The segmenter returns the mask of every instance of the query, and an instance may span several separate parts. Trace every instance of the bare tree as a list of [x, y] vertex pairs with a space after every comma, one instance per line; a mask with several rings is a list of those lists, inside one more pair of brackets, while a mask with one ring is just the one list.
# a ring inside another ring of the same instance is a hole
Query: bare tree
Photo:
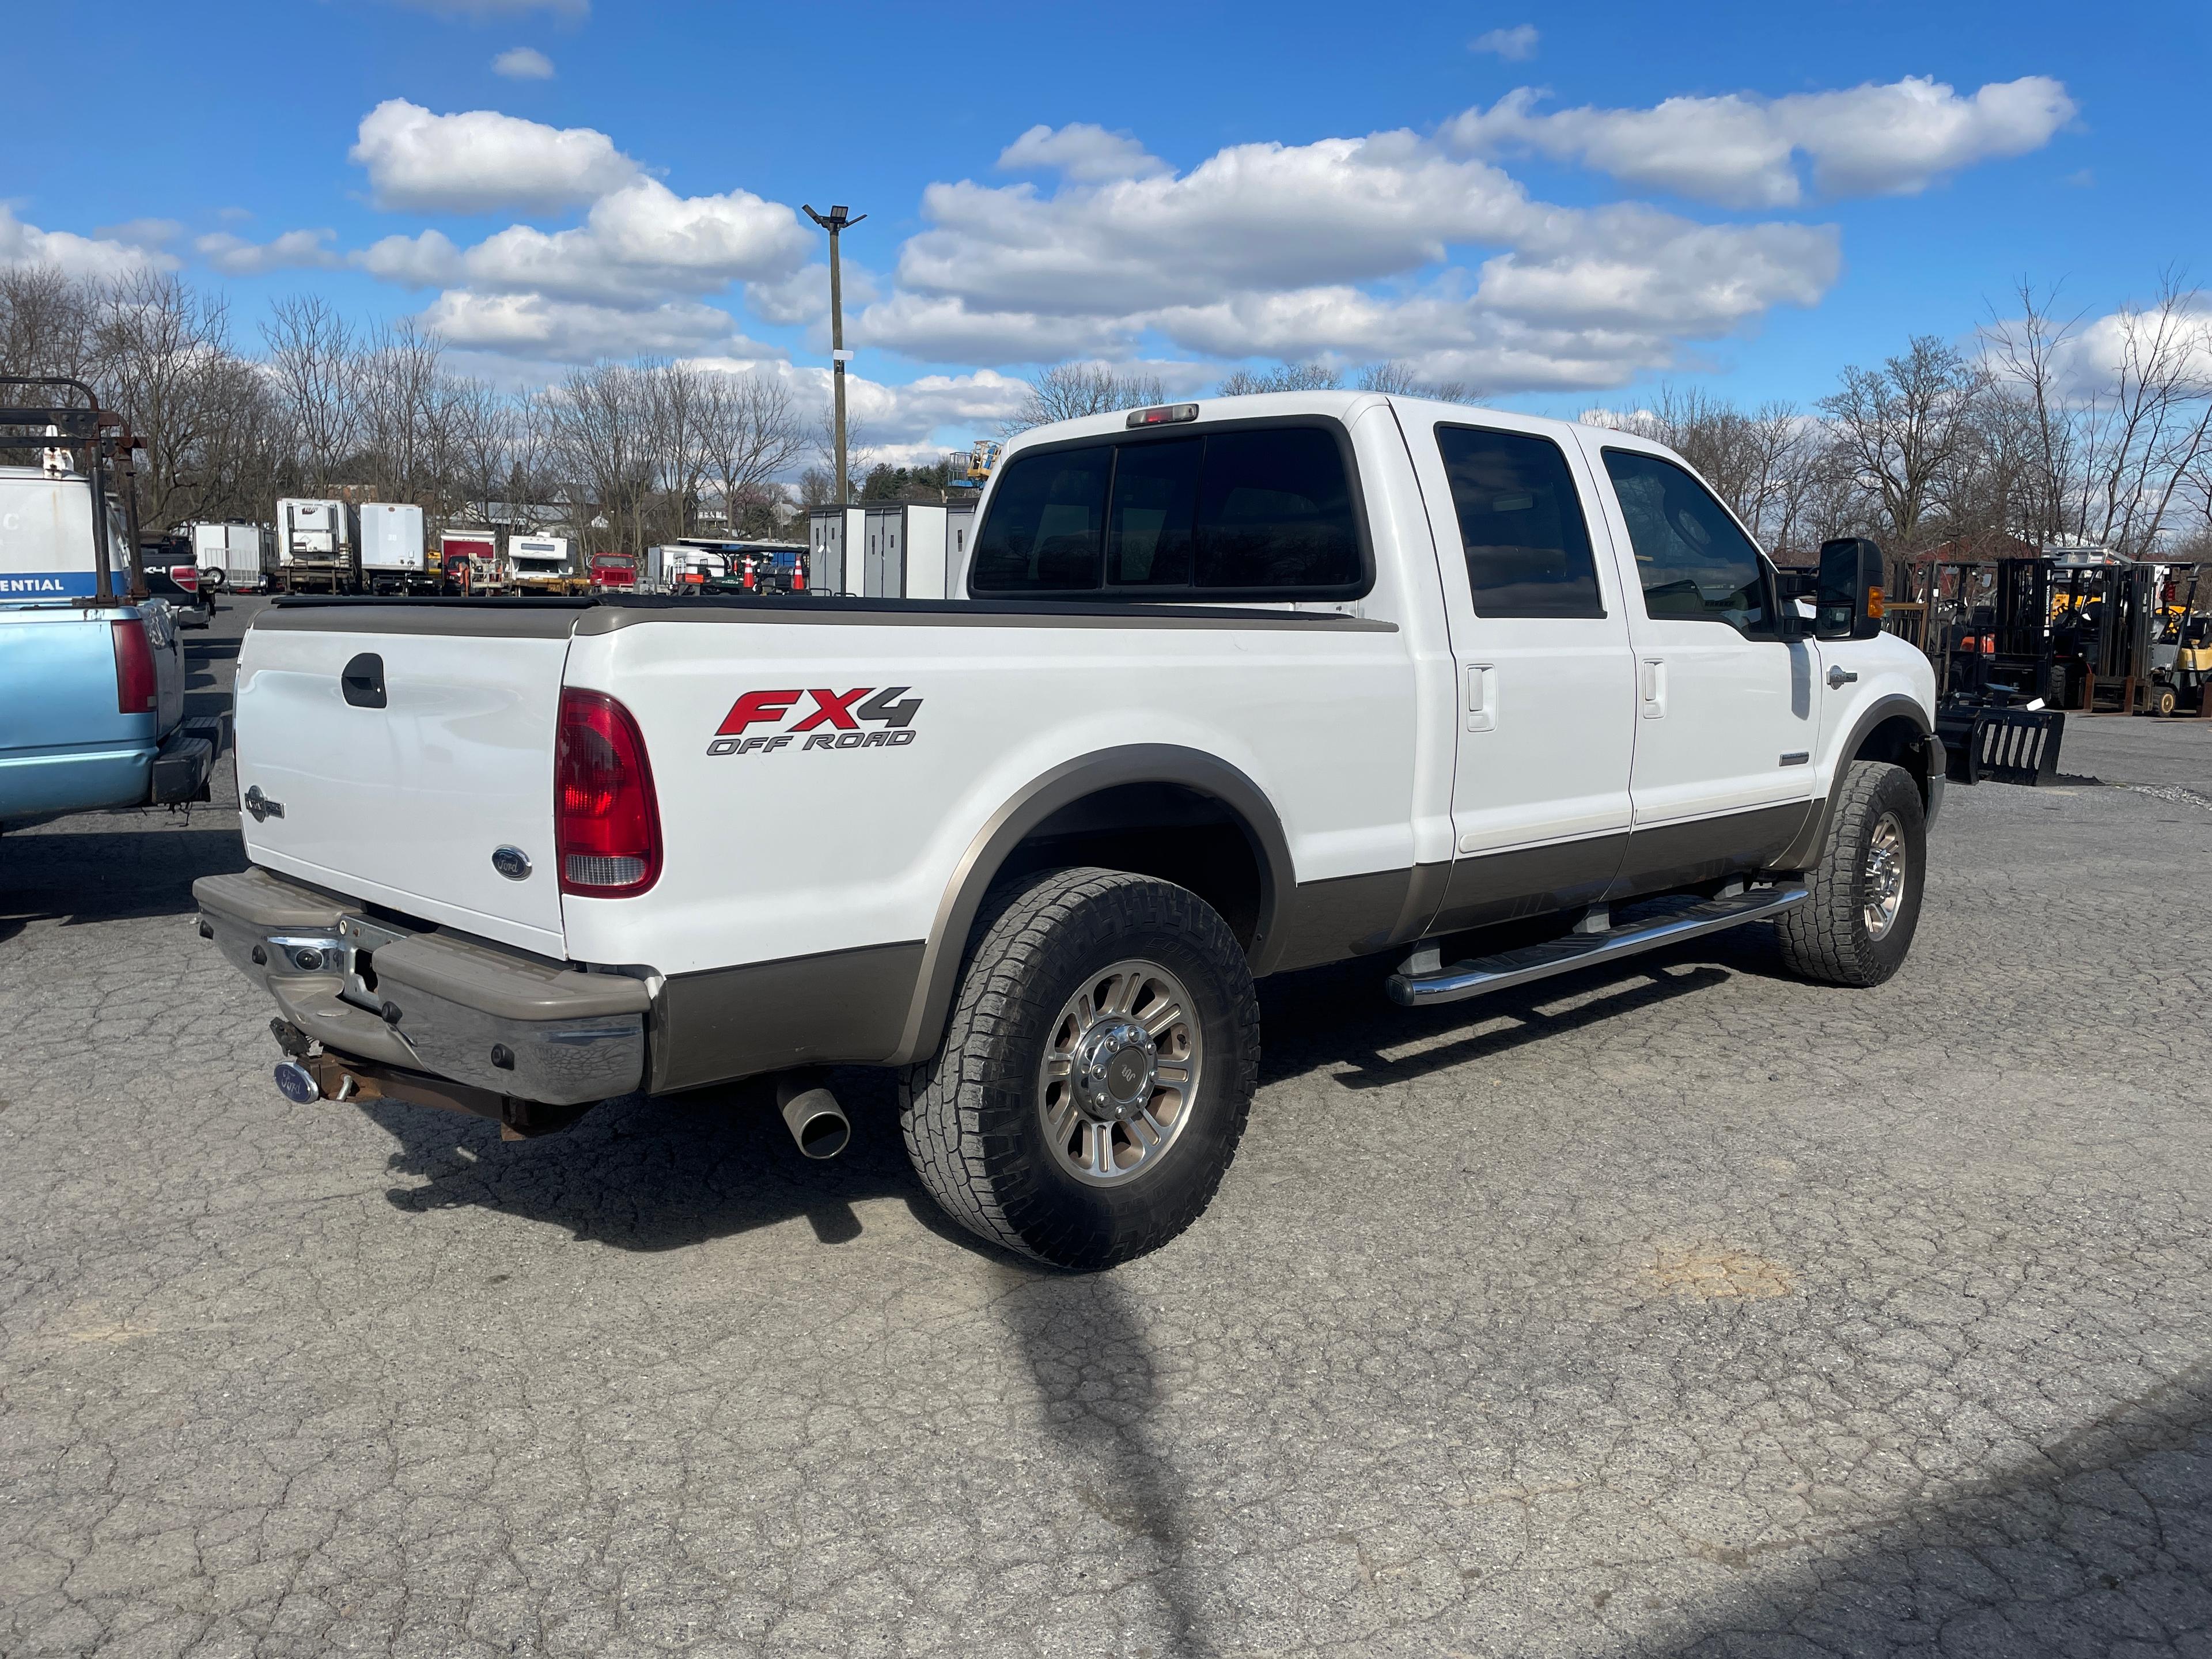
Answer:
[[457, 471], [459, 427], [466, 414], [462, 405], [473, 396], [444, 370], [442, 342], [434, 334], [421, 333], [410, 320], [380, 329], [365, 342], [358, 360], [355, 388], [360, 449], [354, 463], [358, 482], [371, 485], [381, 500], [415, 502], [437, 512], [447, 506]]
[[1407, 360], [1395, 359], [1368, 365], [1360, 371], [1354, 382], [1358, 389], [1389, 394], [1464, 403], [1477, 401], [1482, 394], [1461, 380], [1425, 380], [1415, 365]]
[[360, 365], [352, 330], [327, 301], [317, 295], [299, 295], [274, 302], [262, 331], [270, 350], [270, 364], [290, 428], [305, 488], [319, 494], [329, 489], [356, 441], [360, 426]]
[[0, 268], [0, 374], [19, 376], [58, 376], [82, 380], [92, 373], [94, 358], [94, 292], [86, 284], [74, 281], [53, 266], [21, 265]]
[[1042, 424], [1164, 403], [1168, 399], [1164, 385], [1158, 374], [1118, 371], [1103, 364], [1068, 363], [1048, 368], [1029, 381], [1030, 393], [1020, 412], [1003, 424], [1002, 432], [1009, 436]]
[[1261, 374], [1240, 368], [1223, 378], [1217, 388], [1217, 395], [1225, 397], [1271, 392], [1339, 389], [1343, 384], [1340, 372], [1316, 361], [1296, 364], [1283, 363]]
[[2154, 300], [2148, 307], [2124, 306], [2112, 319], [2117, 348], [2106, 380], [2084, 399], [2081, 445], [2083, 486], [2079, 528], [2083, 538], [2132, 555], [2154, 547], [2179, 490], [2212, 438], [2212, 325], [2200, 307], [2198, 290], [2184, 288], [2177, 272], [2163, 275]]
[[594, 514], [605, 519], [616, 546], [640, 552], [647, 544], [650, 499], [656, 481], [650, 404], [641, 382], [644, 372], [631, 366], [605, 362], [571, 371], [544, 401], [549, 446], [559, 469], [586, 497], [577, 511], [586, 525]]
[[732, 532], [738, 532], [741, 511], [766, 505], [771, 481], [799, 459], [806, 447], [805, 432], [789, 386], [780, 379], [756, 373], [744, 375], [708, 374], [702, 413], [703, 447], [708, 475], [720, 491]]
[[100, 291], [94, 307], [94, 369], [102, 397], [126, 412], [146, 452], [146, 462], [136, 471], [142, 525], [149, 532], [164, 532], [201, 513], [202, 501], [222, 462], [210, 453], [210, 442], [225, 427], [222, 399], [236, 393], [222, 301], [196, 295], [175, 276], [144, 270], [122, 279]]
[[1862, 493], [1878, 511], [1878, 519], [1893, 553], [1911, 553], [1929, 544], [1948, 489], [1975, 447], [1977, 404], [1990, 385], [1986, 371], [1953, 346], [1935, 336], [1921, 336], [1877, 369], [1846, 367], [1840, 388], [1821, 402], [1838, 456]]

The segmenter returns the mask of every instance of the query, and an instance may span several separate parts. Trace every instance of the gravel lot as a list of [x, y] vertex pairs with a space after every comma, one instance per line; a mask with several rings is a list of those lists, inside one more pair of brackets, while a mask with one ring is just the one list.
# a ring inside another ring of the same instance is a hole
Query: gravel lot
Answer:
[[[838, 1164], [805, 1164], [752, 1091], [600, 1110], [568, 1136], [513, 1146], [471, 1119], [390, 1105], [291, 1107], [270, 1085], [270, 1009], [193, 936], [189, 879], [243, 862], [230, 811], [94, 816], [0, 841], [0, 1654], [1483, 1655], [2212, 1653], [2212, 725], [2096, 720], [2068, 733], [2066, 788], [1952, 790], [1915, 957], [1877, 992], [1820, 991], [1783, 979], [1763, 928], [1458, 1011], [1397, 1012], [1370, 969], [1311, 974], [1268, 988], [1263, 1085], [1243, 1151], [1209, 1218], [1165, 1251], [1099, 1279], [1058, 1278], [991, 1254], [938, 1219], [907, 1171], [881, 1079], [849, 1074], [859, 1141]], [[223, 702], [243, 606], [193, 641], [195, 713]]]

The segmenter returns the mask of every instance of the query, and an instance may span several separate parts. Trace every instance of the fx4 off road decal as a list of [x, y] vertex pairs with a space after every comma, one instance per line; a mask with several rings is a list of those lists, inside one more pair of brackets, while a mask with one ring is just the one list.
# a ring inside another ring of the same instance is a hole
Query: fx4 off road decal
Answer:
[[[905, 696], [911, 687], [899, 686], [878, 690], [865, 687], [841, 692], [829, 690], [749, 690], [737, 698], [706, 750], [709, 757], [773, 752], [796, 745], [799, 752], [906, 746], [916, 740], [912, 724], [923, 700]], [[780, 727], [795, 711], [800, 716], [786, 729], [755, 732], [748, 729], [759, 726]], [[803, 698], [811, 701], [805, 711], [797, 709]]]

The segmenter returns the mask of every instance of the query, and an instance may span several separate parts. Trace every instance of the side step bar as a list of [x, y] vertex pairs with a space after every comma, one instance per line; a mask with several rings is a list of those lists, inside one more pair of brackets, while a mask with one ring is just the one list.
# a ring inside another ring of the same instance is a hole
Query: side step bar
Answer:
[[1422, 972], [1393, 974], [1387, 982], [1391, 1000], [1407, 1007], [1424, 1007], [1479, 996], [1771, 917], [1808, 900], [1808, 890], [1801, 884], [1751, 890], [1736, 896], [1702, 902], [1668, 916], [1590, 934], [1577, 934]]

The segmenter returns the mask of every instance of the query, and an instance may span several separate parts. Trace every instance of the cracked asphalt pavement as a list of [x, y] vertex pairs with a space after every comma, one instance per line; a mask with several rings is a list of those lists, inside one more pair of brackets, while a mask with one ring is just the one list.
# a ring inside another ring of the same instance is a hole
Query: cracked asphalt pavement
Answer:
[[[189, 880], [243, 862], [230, 811], [92, 816], [0, 839], [0, 1655], [2103, 1655], [2212, 1654], [2212, 725], [2089, 720], [2068, 732], [2062, 788], [1951, 790], [1914, 957], [1892, 984], [1859, 994], [1790, 982], [1761, 928], [1458, 1010], [1398, 1012], [1364, 967], [1267, 987], [1263, 1081], [1241, 1156], [1208, 1217], [1161, 1253], [1097, 1279], [1057, 1277], [993, 1254], [936, 1218], [904, 1166], [884, 1080], [846, 1073], [857, 1145], [835, 1164], [803, 1162], [755, 1090], [601, 1109], [567, 1136], [512, 1146], [480, 1121], [384, 1103], [293, 1107], [270, 1085], [270, 1009], [193, 936]], [[242, 609], [191, 641], [196, 705], [221, 706]]]

